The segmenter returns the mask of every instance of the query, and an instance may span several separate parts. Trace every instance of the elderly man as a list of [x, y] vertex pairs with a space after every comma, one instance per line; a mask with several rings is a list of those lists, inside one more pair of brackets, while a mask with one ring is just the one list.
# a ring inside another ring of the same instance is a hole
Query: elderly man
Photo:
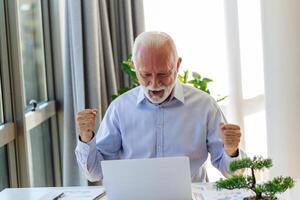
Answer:
[[118, 159], [151, 158], [156, 157], [189, 156], [192, 177], [192, 181], [205, 181], [206, 173], [203, 165], [210, 152], [212, 164], [226, 176], [230, 175], [228, 168], [228, 163], [244, 154], [239, 148], [241, 134], [239, 125], [221, 123], [221, 113], [215, 100], [207, 94], [192, 87], [177, 82], [177, 74], [182, 60], [177, 54], [175, 45], [171, 37], [165, 33], [159, 32], [144, 32], [136, 38], [133, 49], [133, 60], [140, 86], [129, 91], [119, 97], [111, 103], [101, 123], [97, 135], [94, 134], [93, 129], [95, 123], [96, 109], [87, 109], [77, 113], [77, 121], [80, 131], [80, 135], [77, 147], [75, 151], [79, 164], [90, 181], [96, 181], [102, 179], [101, 160]]

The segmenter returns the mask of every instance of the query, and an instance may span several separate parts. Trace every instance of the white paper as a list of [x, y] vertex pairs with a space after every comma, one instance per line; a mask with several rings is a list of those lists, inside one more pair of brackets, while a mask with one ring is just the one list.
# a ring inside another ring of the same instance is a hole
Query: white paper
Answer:
[[223, 189], [225, 190], [216, 190], [216, 188], [211, 184], [205, 183], [207, 184], [193, 184], [192, 186], [193, 200], [213, 200], [211, 199], [218, 200], [225, 200], [223, 199], [230, 200], [240, 200], [247, 196], [251, 196], [254, 194], [249, 191], [239, 189], [229, 190]]
[[63, 192], [65, 194], [58, 200], [92, 200], [99, 196], [100, 194], [104, 192], [104, 188], [90, 189], [83, 188], [85, 189], [79, 188], [69, 188], [67, 189], [62, 189], [54, 190], [49, 192], [40, 199], [41, 200], [52, 200]]
[[[192, 184], [192, 194], [193, 200], [240, 200], [246, 197], [252, 196], [256, 195], [252, 191], [248, 190], [238, 189], [230, 190], [224, 189], [220, 190], [216, 190], [212, 183], [199, 183], [197, 184]], [[277, 195], [278, 199], [279, 200], [295, 200], [299, 199], [299, 195], [298, 198], [291, 198], [290, 192], [289, 190], [285, 192], [285, 193]]]

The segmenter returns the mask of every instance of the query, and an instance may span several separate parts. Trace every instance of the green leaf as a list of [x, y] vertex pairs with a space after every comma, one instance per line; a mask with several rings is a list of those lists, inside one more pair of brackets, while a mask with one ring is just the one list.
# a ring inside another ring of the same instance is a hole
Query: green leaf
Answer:
[[130, 62], [126, 61], [123, 61], [122, 64], [122, 70], [127, 74], [134, 85], [139, 85], [138, 80], [135, 69], [133, 66], [131, 60]]
[[197, 80], [201, 79], [201, 75], [200, 74], [196, 72], [192, 72], [192, 77], [195, 79], [199, 79]]
[[268, 168], [272, 167], [272, 160], [270, 159], [264, 159], [260, 156], [254, 156], [253, 159], [249, 158], [245, 158], [237, 160], [232, 161], [229, 165], [229, 170], [233, 172], [240, 169], [251, 168], [260, 170], [264, 168]]
[[178, 74], [178, 80], [182, 83], [184, 83], [184, 79], [182, 75]]
[[188, 72], [189, 74], [188, 70], [185, 70], [184, 73], [183, 79], [183, 83], [187, 83], [188, 79], [188, 75], [189, 77]]
[[256, 195], [257, 196], [262, 196], [262, 195], [265, 191], [265, 187], [264, 186], [260, 184], [256, 184], [254, 188], [252, 188], [252, 190]]
[[207, 83], [202, 81], [200, 83], [199, 81], [200, 88], [202, 91], [206, 91], [207, 87]]
[[132, 54], [130, 53], [127, 58], [127, 61], [131, 61], [132, 59]]
[[235, 171], [240, 169], [251, 168], [252, 164], [252, 160], [249, 158], [242, 158], [244, 159], [240, 159], [232, 161], [229, 165], [229, 169], [231, 172], [235, 172]]
[[122, 62], [122, 69], [127, 75], [132, 76], [134, 73], [135, 75], [135, 72], [128, 63], [124, 62]]
[[199, 80], [195, 79], [189, 81], [186, 83], [192, 84], [194, 88], [200, 89], [199, 82]]
[[178, 74], [178, 79], [180, 82], [185, 84], [186, 82], [187, 84], [188, 78], [188, 70], [185, 70], [183, 74], [184, 75]]
[[294, 187], [295, 183], [295, 181], [290, 177], [285, 177], [279, 176], [281, 177], [277, 177], [272, 180], [267, 182], [268, 183], [263, 184], [265, 191], [264, 191], [267, 195], [271, 196], [275, 196], [276, 193], [281, 193], [285, 191], [290, 188]]
[[[210, 94], [210, 90], [208, 88], [208, 83], [213, 81], [211, 80], [213, 79], [206, 78], [206, 77], [201, 80], [201, 76], [200, 74], [196, 72], [192, 72], [192, 75], [193, 79], [189, 81], [189, 72], [190, 71], [186, 70], [182, 74], [178, 74], [178, 80], [182, 83], [184, 83], [191, 84], [194, 88], [199, 89], [209, 94]], [[129, 76], [130, 80], [130, 85], [129, 89], [139, 86], [139, 82], [137, 76], [135, 68], [132, 61], [132, 56], [133, 55], [129, 54], [128, 58], [121, 63], [121, 68], [124, 73]], [[118, 93], [118, 94], [112, 96], [113, 100], [114, 99], [119, 95], [129, 90], [128, 89], [122, 87]], [[223, 100], [228, 97], [226, 96], [216, 100], [219, 102]]]
[[119, 95], [114, 94], [113, 96], [112, 94], [112, 100], [115, 100]]
[[235, 189], [248, 188], [248, 184], [247, 177], [243, 177], [242, 175], [235, 175], [227, 179], [221, 179], [215, 183], [215, 187], [218, 189], [231, 189], [229, 190]]
[[202, 81], [206, 83], [212, 82], [214, 80], [207, 78], [203, 78]]
[[132, 88], [126, 87], [121, 88], [119, 91], [118, 89], [118, 94], [120, 95], [130, 90]]
[[191, 80], [187, 82], [187, 83], [195, 85], [197, 85], [197, 80]]

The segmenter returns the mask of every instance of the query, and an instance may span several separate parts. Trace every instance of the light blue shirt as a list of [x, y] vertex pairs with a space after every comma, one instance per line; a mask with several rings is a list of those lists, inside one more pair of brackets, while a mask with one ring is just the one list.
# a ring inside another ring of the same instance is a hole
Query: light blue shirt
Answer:
[[238, 157], [232, 158], [225, 153], [222, 142], [220, 138], [220, 130], [221, 114], [218, 105], [212, 97], [205, 93], [197, 89], [177, 82], [169, 100], [159, 105], [155, 105], [149, 102], [145, 96], [141, 87], [137, 87], [122, 95], [112, 102], [107, 110], [96, 136], [91, 141], [86, 144], [78, 140], [78, 144], [75, 151], [78, 163], [85, 173], [86, 177], [91, 181], [96, 181], [102, 179], [101, 160], [122, 159], [129, 159], [180, 156], [188, 156], [190, 160], [191, 175], [192, 181], [205, 181], [206, 172], [203, 166], [210, 152], [212, 164], [226, 176], [230, 174], [228, 167], [229, 162], [241, 156], [244, 157], [244, 153], [240, 149]]

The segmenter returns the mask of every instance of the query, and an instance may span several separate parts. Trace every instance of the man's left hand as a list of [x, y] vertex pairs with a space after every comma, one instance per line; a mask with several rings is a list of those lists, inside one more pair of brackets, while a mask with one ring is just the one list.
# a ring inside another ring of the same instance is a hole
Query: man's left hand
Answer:
[[221, 137], [223, 141], [224, 145], [224, 149], [227, 154], [232, 157], [237, 156], [241, 135], [240, 127], [238, 125], [232, 124], [226, 124], [222, 123], [220, 124], [221, 132]]

